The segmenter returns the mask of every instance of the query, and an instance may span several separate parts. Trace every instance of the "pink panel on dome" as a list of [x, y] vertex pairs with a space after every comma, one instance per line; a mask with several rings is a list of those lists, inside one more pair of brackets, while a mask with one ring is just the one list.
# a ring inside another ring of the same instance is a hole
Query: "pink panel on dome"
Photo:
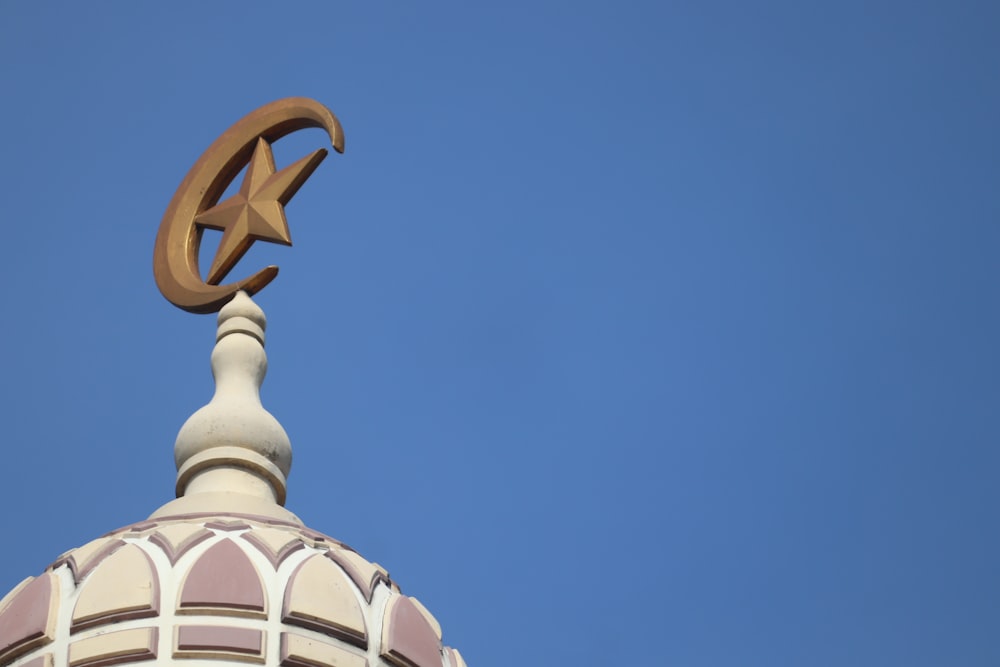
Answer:
[[46, 573], [31, 581], [21, 589], [0, 613], [0, 662], [5, 663], [14, 656], [51, 641], [54, 622], [50, 617], [53, 611], [57, 583], [52, 573]]
[[51, 667], [53, 663], [52, 654], [50, 653], [31, 660], [23, 664], [21, 667]]
[[434, 630], [421, 611], [407, 596], [399, 595], [390, 599], [383, 625], [382, 645], [382, 656], [400, 667], [442, 667], [442, 648]]
[[181, 595], [180, 608], [222, 608], [261, 612], [265, 611], [265, 599], [260, 577], [250, 560], [233, 541], [226, 539], [213, 546], [200, 556], [187, 575]]
[[259, 655], [262, 651], [262, 634], [259, 630], [226, 626], [179, 626], [178, 631], [178, 642], [177, 647], [179, 651], [198, 651], [233, 652], [254, 655]]

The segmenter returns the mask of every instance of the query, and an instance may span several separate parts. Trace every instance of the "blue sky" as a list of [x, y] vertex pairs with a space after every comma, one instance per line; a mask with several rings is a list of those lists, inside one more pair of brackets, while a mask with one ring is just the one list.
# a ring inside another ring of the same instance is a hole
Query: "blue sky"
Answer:
[[[152, 245], [163, 210], [189, 167], [218, 134], [260, 104], [294, 94], [329, 105], [344, 124], [347, 151], [326, 160], [287, 207], [294, 248], [257, 244], [233, 275], [276, 262], [283, 272], [256, 300], [267, 311], [270, 367], [262, 398], [290, 434], [295, 453], [287, 505], [315, 529], [337, 536], [383, 566], [433, 611], [471, 666], [643, 662], [688, 666], [997, 665], [1000, 661], [999, 317], [1000, 8], [989, 2], [716, 2], [663, 3], [298, 3], [288, 16], [264, 3], [3, 3], [0, 7], [0, 125], [7, 129], [0, 179], [4, 205], [3, 317], [5, 460], [0, 588], [6, 589], [97, 534], [144, 518], [173, 495], [173, 439], [186, 417], [210, 398], [214, 318], [181, 313], [158, 295], [151, 273]], [[322, 144], [319, 132], [301, 132], [274, 145], [279, 168]]]

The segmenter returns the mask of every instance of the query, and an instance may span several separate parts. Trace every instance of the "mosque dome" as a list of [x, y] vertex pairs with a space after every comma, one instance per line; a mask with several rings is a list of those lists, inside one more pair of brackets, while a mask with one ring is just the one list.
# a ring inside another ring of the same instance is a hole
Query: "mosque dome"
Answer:
[[181, 427], [175, 447], [178, 497], [144, 520], [113, 531], [63, 555], [37, 576], [27, 578], [0, 601], [0, 667], [102, 667], [122, 664], [214, 667], [235, 662], [287, 667], [466, 667], [458, 651], [442, 646], [440, 625], [417, 599], [404, 595], [386, 571], [339, 541], [307, 527], [283, 506], [292, 448], [282, 427], [261, 405], [258, 392], [266, 370], [264, 314], [243, 291], [219, 312], [216, 345], [211, 358], [217, 393]]

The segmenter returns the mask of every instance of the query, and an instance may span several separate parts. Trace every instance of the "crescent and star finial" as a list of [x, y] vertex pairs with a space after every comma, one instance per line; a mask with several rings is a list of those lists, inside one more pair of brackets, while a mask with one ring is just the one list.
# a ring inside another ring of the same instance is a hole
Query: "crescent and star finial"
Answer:
[[[277, 266], [269, 266], [242, 280], [224, 285], [219, 284], [256, 240], [292, 245], [283, 208], [328, 153], [322, 148], [277, 172], [269, 144], [297, 130], [312, 127], [326, 129], [335, 150], [343, 152], [343, 132], [338, 120], [326, 107], [309, 98], [286, 98], [261, 107], [238, 121], [212, 144], [190, 170], [169, 204], [160, 226], [154, 250], [154, 274], [161, 293], [173, 304], [189, 312], [206, 313], [219, 311], [240, 289], [252, 295], [268, 284], [278, 274]], [[201, 237], [205, 228], [220, 230], [223, 235], [206, 279], [202, 279], [198, 264]], [[219, 198], [245, 165], [247, 170], [238, 193], [220, 203]]]

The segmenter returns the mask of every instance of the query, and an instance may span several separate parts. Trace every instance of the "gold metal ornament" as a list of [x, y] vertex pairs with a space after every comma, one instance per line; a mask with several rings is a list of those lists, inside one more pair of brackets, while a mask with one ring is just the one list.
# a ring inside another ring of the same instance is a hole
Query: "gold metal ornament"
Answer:
[[[253, 295], [269, 283], [278, 273], [278, 266], [268, 266], [245, 279], [224, 285], [219, 284], [256, 240], [292, 245], [283, 208], [328, 153], [322, 148], [277, 172], [269, 144], [297, 130], [312, 127], [326, 129], [335, 151], [344, 153], [343, 132], [338, 120], [324, 105], [307, 98], [286, 98], [263, 106], [238, 121], [215, 141], [192, 167], [174, 195], [161, 222], [154, 249], [154, 275], [161, 293], [174, 305], [194, 313], [216, 312], [241, 290]], [[207, 279], [202, 279], [197, 261], [204, 228], [221, 230], [223, 235]], [[238, 193], [219, 204], [219, 198], [245, 165], [247, 170]]]

